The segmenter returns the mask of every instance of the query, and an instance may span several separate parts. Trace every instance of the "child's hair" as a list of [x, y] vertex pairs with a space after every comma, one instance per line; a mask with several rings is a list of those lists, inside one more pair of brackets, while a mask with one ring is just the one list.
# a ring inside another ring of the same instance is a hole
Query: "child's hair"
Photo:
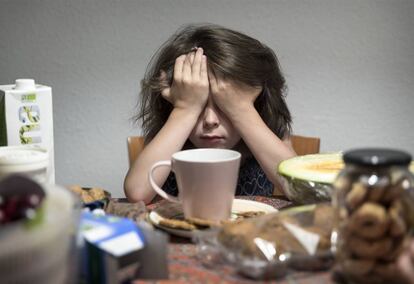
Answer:
[[[267, 126], [281, 139], [291, 134], [291, 116], [284, 99], [286, 90], [285, 81], [280, 69], [276, 55], [270, 48], [255, 39], [236, 31], [212, 24], [187, 25], [180, 29], [164, 43], [152, 58], [141, 84], [141, 100], [139, 113], [133, 118], [136, 123], [142, 119], [142, 130], [147, 144], [158, 133], [168, 118], [173, 108], [171, 104], [161, 96], [161, 91], [172, 84], [175, 59], [181, 55], [189, 53], [194, 47], [202, 47], [207, 59], [208, 69], [218, 76], [222, 76], [227, 79], [244, 83], [251, 86], [262, 86], [263, 90], [254, 103], [256, 109]], [[167, 82], [160, 79], [160, 70], [165, 70], [167, 76]], [[241, 148], [246, 149], [245, 145]]]

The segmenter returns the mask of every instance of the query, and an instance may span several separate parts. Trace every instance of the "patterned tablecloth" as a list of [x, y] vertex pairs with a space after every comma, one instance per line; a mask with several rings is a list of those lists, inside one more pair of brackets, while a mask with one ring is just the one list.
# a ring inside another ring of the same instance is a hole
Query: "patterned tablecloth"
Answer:
[[[289, 274], [283, 278], [273, 281], [264, 281], [251, 280], [239, 274], [228, 264], [222, 263], [209, 267], [205, 266], [197, 257], [196, 245], [188, 239], [177, 237], [172, 237], [168, 249], [169, 279], [157, 280], [137, 280], [133, 282], [134, 284], [145, 283], [299, 283], [333, 283], [332, 277], [330, 271], [307, 272], [296, 272]], [[278, 209], [284, 208], [292, 205], [289, 201], [279, 198], [272, 198], [259, 196], [249, 197], [237, 197], [266, 203]], [[147, 206], [150, 210], [156, 207], [158, 203]]]

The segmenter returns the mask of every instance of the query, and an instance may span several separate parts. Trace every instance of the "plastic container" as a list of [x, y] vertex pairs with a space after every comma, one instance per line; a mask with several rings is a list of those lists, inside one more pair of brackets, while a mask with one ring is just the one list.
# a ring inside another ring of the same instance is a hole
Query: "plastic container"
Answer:
[[17, 173], [25, 175], [40, 183], [44, 183], [48, 181], [49, 177], [48, 167], [49, 161], [49, 156], [47, 150], [38, 146], [32, 145], [22, 146], [8, 146], [0, 147], [0, 179], [5, 176], [10, 174]]
[[355, 283], [397, 283], [400, 275], [397, 268], [397, 260], [400, 254], [406, 247], [413, 222], [414, 178], [407, 168], [412, 158], [408, 153], [389, 149], [358, 149], [344, 153], [343, 159], [345, 163], [345, 167], [339, 174], [334, 183], [333, 205], [336, 213], [336, 223], [332, 238], [336, 256], [337, 272], [346, 282]]
[[35, 223], [27, 223], [27, 220], [21, 220], [0, 226], [0, 267], [1, 283], [78, 283], [77, 274], [77, 265], [76, 234], [78, 227], [81, 208], [79, 200], [68, 190], [62, 187], [50, 184], [43, 185], [46, 195], [42, 205], [43, 215], [42, 220]]
[[262, 280], [282, 278], [294, 271], [304, 271], [325, 270], [331, 267], [334, 259], [331, 250], [330, 238], [334, 221], [333, 214], [333, 209], [330, 203], [321, 203], [310, 205], [292, 207], [281, 211], [239, 221], [226, 223], [223, 227], [204, 231], [198, 229], [193, 238], [197, 245], [197, 256], [205, 266], [216, 268], [224, 263], [230, 264], [235, 271], [249, 278]]

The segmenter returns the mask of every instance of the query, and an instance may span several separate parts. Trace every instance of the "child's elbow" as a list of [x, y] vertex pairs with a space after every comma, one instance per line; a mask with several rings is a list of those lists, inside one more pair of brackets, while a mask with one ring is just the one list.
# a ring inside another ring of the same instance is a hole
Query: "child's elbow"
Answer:
[[148, 204], [152, 201], [153, 197], [154, 196], [149, 196], [144, 194], [145, 191], [138, 186], [132, 183], [127, 179], [125, 179], [124, 184], [124, 192], [128, 202], [134, 203], [142, 201], [147, 205]]

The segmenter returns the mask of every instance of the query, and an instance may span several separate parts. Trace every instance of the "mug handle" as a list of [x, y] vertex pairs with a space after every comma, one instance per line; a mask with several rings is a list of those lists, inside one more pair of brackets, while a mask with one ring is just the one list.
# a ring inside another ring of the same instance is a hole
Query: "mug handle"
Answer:
[[159, 161], [154, 164], [151, 168], [149, 172], [149, 181], [152, 187], [156, 192], [158, 194], [163, 198], [169, 201], [176, 203], [180, 203], [179, 199], [178, 198], [167, 193], [156, 184], [153, 178], [153, 172], [157, 167], [166, 166], [170, 167], [171, 169], [171, 161], [169, 160], [165, 160], [163, 161]]

